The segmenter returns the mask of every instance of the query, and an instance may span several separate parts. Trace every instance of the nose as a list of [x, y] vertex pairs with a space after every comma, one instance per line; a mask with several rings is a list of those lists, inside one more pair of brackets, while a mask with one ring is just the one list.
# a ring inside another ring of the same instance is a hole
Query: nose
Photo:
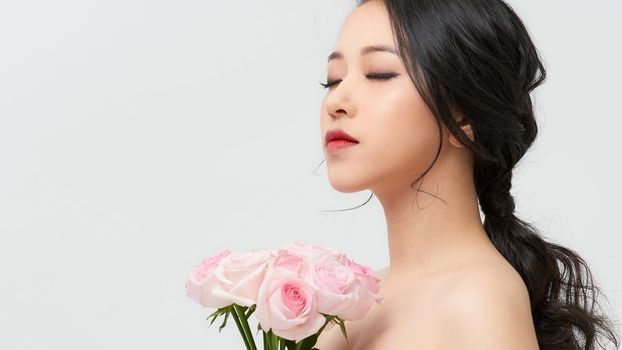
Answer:
[[324, 101], [324, 107], [327, 113], [333, 118], [344, 116], [353, 116], [355, 113], [354, 103], [352, 97], [353, 95], [352, 88], [348, 86], [345, 79], [332, 87], [330, 91], [328, 91]]

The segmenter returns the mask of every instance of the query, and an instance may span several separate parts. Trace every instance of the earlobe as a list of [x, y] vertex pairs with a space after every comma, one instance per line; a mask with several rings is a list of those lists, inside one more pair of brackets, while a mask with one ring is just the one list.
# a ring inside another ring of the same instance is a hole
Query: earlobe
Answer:
[[463, 131], [465, 132], [469, 139], [473, 142], [475, 139], [471, 124], [467, 123], [466, 124], [462, 126]]
[[[471, 141], [474, 141], [474, 134], [471, 125], [466, 121], [462, 120], [458, 123], [460, 124], [463, 131]], [[458, 148], [462, 148], [465, 147], [462, 143], [455, 138], [453, 134], [449, 134], [449, 142], [454, 146]]]

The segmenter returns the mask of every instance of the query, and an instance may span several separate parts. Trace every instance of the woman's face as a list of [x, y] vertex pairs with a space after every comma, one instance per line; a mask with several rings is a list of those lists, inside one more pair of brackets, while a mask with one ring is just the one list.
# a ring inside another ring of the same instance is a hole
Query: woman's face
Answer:
[[[337, 82], [328, 88], [321, 106], [321, 140], [332, 187], [341, 192], [353, 192], [369, 189], [376, 193], [380, 191], [403, 191], [431, 165], [439, 144], [438, 127], [432, 114], [425, 104], [408, 75], [403, 63], [396, 53], [377, 51], [361, 55], [361, 49], [371, 45], [381, 45], [396, 49], [387, 12], [382, 1], [372, 0], [355, 9], [344, 22], [335, 48], [341, 55], [328, 61], [327, 80]], [[340, 128], [358, 140], [358, 144], [333, 151], [327, 151], [324, 139], [327, 131]], [[387, 80], [374, 79], [374, 74], [387, 74], [396, 75]]]

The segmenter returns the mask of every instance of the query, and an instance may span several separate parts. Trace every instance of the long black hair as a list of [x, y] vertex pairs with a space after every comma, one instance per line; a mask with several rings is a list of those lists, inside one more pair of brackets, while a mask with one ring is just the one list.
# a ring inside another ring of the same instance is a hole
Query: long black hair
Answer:
[[[540, 349], [593, 349], [596, 343], [602, 346], [597, 335], [602, 334], [618, 348], [619, 344], [610, 319], [599, 312], [600, 307], [597, 296], [603, 293], [594, 283], [590, 270], [584, 259], [573, 250], [544, 240], [535, 227], [514, 215], [515, 203], [510, 192], [513, 168], [534, 142], [538, 130], [534, 114], [530, 93], [545, 80], [546, 70], [524, 24], [511, 7], [501, 0], [382, 0], [388, 12], [399, 53], [414, 84], [436, 119], [441, 134], [441, 125], [445, 125], [452, 134], [474, 153], [474, 181], [480, 207], [485, 216], [483, 226], [494, 245], [521, 276], [528, 289], [532, 315]], [[464, 123], [469, 123], [476, 140], [471, 141], [461, 128]], [[442, 145], [442, 139], [433, 162], [421, 176], [411, 183], [411, 187], [430, 170], [438, 158]], [[463, 118], [460, 124], [454, 118], [454, 111], [459, 111]], [[355, 0], [358, 7], [368, 0]]]

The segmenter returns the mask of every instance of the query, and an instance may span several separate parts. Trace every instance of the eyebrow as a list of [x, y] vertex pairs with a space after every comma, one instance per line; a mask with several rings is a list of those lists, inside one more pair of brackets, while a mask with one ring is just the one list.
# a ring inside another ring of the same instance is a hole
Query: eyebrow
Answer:
[[[387, 52], [392, 53], [398, 56], [398, 52], [393, 48], [385, 45], [372, 45], [370, 46], [366, 46], [362, 48], [360, 52], [362, 56], [363, 55], [368, 54], [374, 52]], [[336, 52], [333, 52], [328, 56], [327, 61], [330, 61], [334, 59], [341, 59], [343, 58], [343, 54], [338, 51], [334, 51]]]

